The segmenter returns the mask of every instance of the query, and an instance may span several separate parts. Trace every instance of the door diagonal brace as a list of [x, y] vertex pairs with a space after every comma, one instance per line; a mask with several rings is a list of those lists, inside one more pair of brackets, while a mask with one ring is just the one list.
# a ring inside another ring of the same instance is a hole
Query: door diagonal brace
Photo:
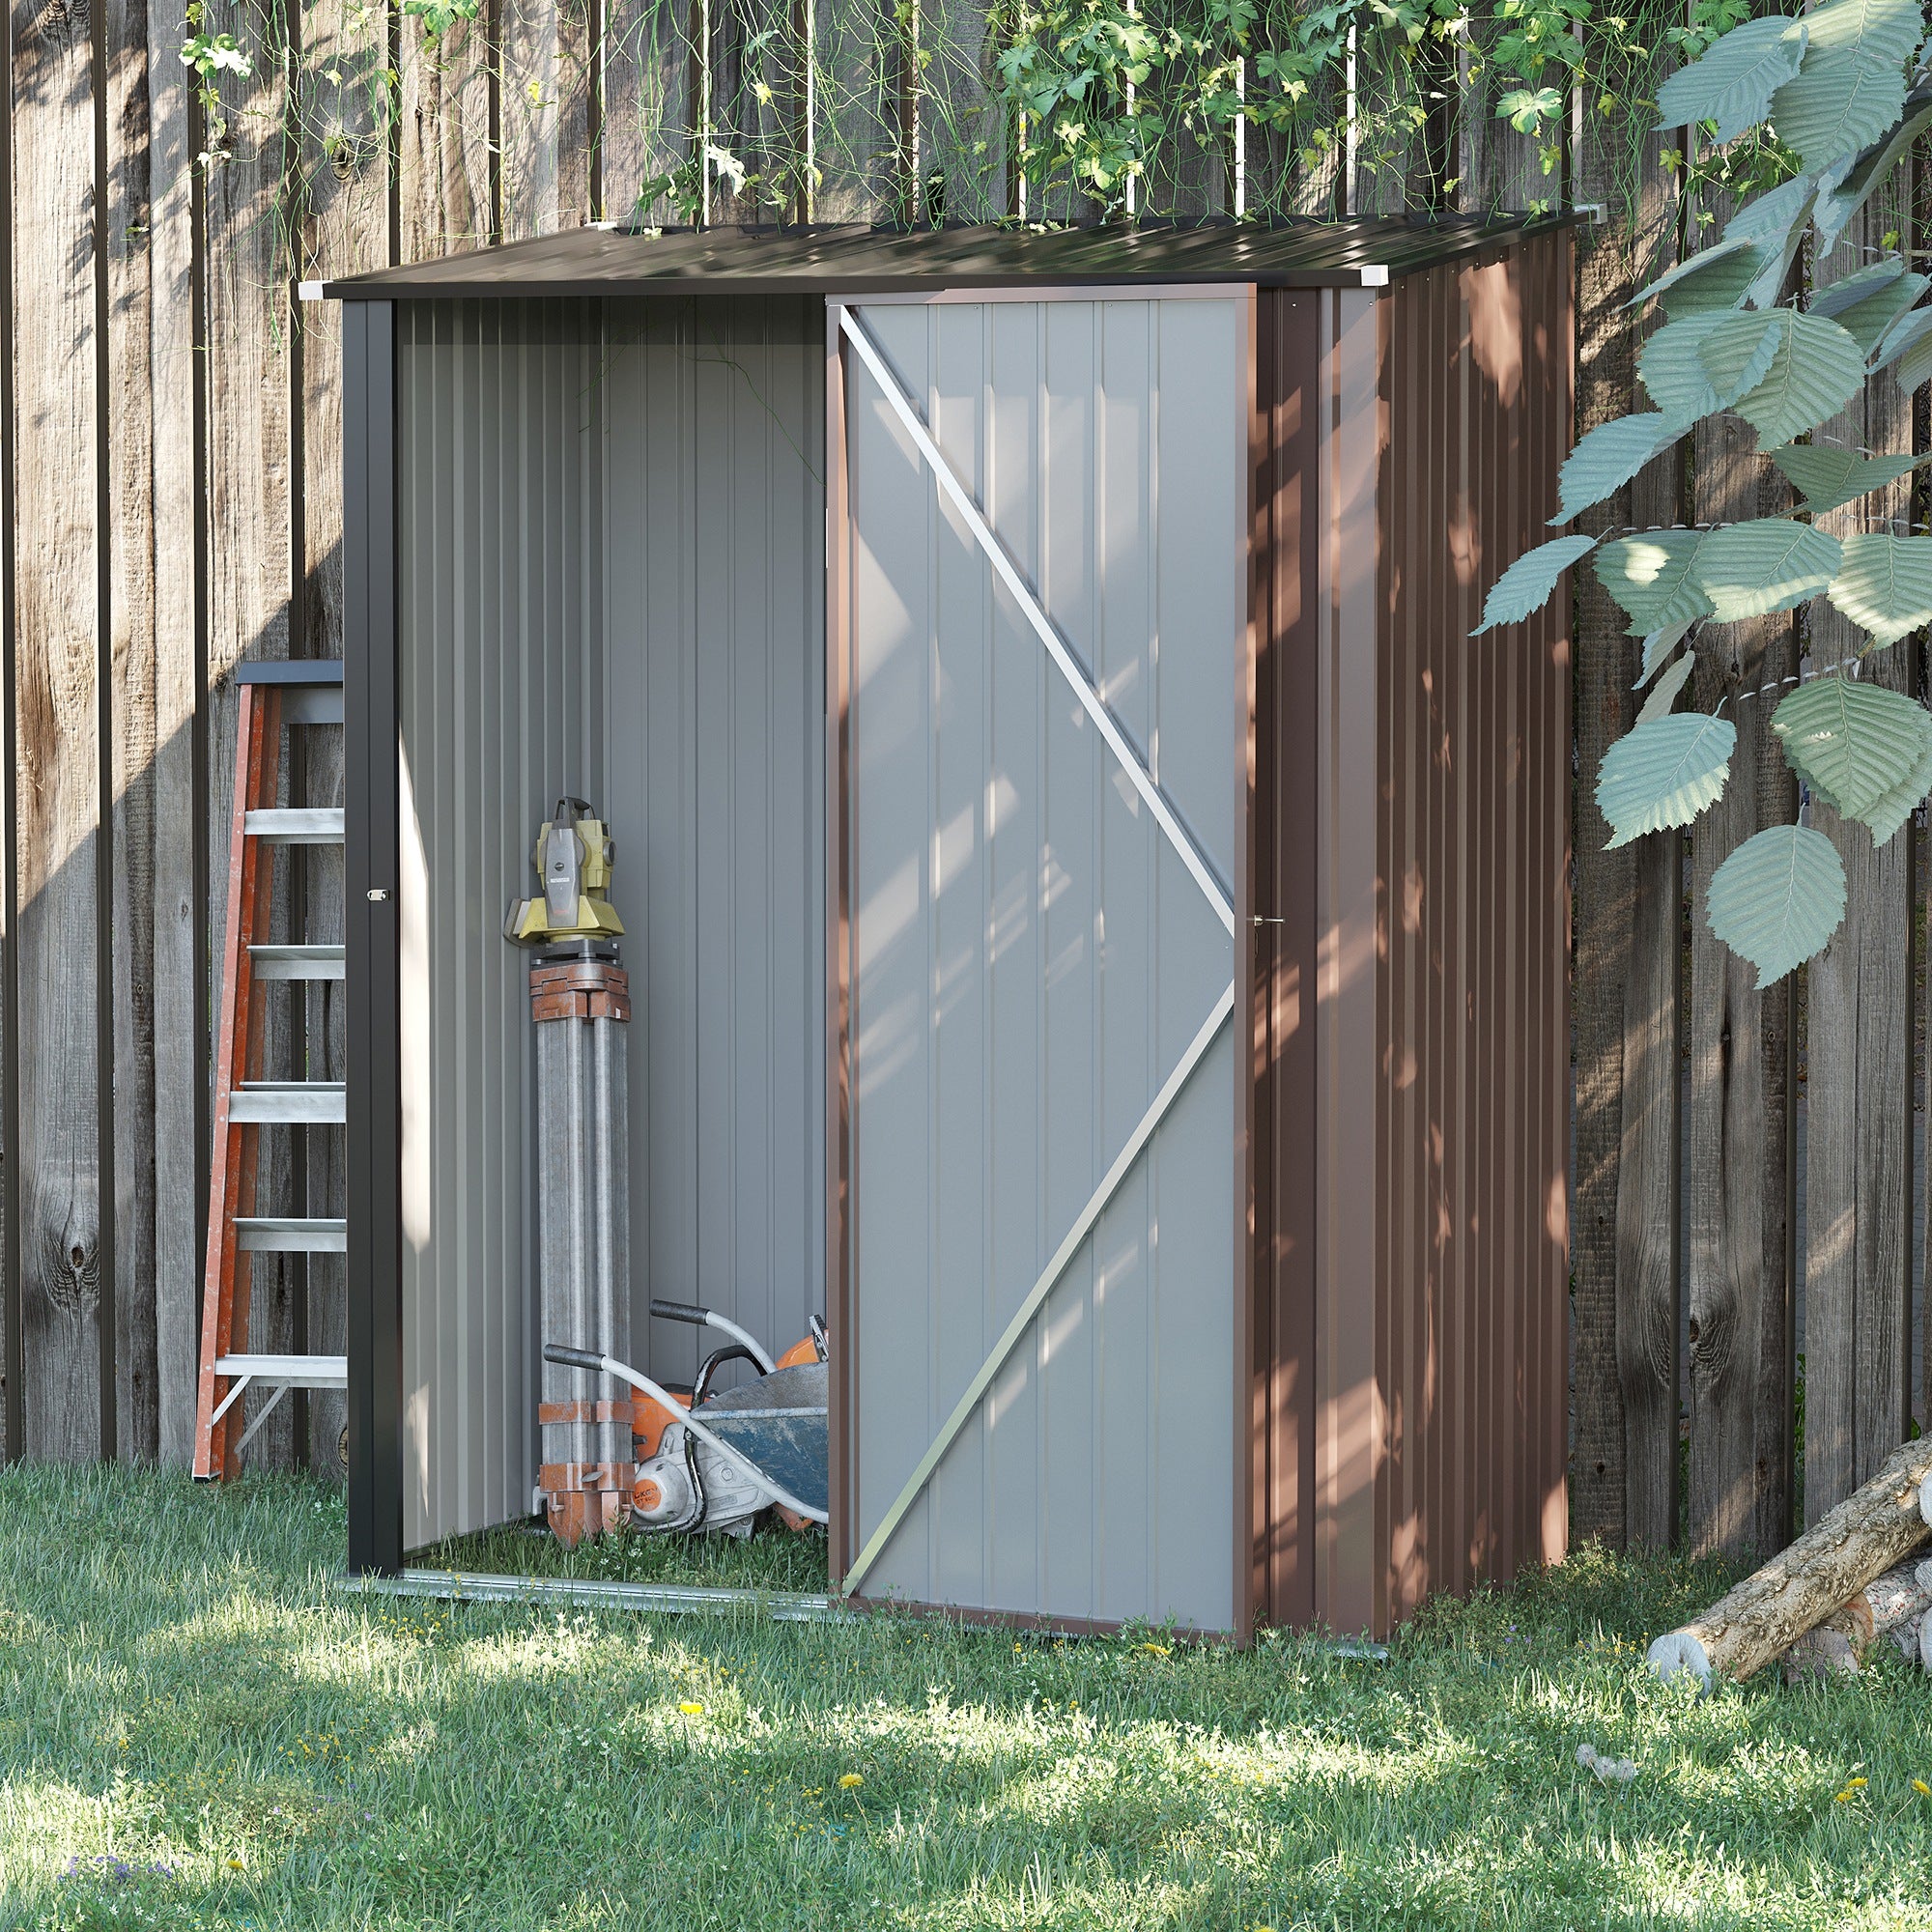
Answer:
[[1047, 612], [1018, 566], [935, 442], [923, 419], [853, 308], [838, 304], [839, 327], [876, 381], [887, 402], [966, 524], [1021, 611], [1229, 933], [1235, 933], [1236, 918], [1230, 891], [1150, 770], [1138, 750]]
[[1236, 987], [1231, 981], [1036, 1281], [838, 1587], [845, 1596], [853, 1593], [870, 1570], [1053, 1289], [1228, 1021], [1235, 1007]]

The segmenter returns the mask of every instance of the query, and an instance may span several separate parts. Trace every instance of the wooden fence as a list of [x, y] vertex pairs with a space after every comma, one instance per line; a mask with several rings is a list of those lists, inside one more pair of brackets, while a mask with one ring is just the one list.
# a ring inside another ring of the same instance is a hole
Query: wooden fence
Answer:
[[[48, 3], [12, 12], [6, 192], [1, 729], [15, 779], [5, 834], [0, 1023], [5, 1445], [10, 1456], [187, 1460], [190, 1445], [209, 1117], [210, 958], [223, 921], [237, 662], [341, 653], [338, 348], [331, 312], [297, 301], [298, 282], [631, 213], [646, 182], [684, 167], [720, 216], [746, 211], [731, 176], [692, 165], [707, 142], [753, 153], [810, 150], [814, 213], [848, 220], [943, 205], [955, 219], [1017, 213], [1007, 123], [985, 99], [993, 28], [974, 3], [925, 11], [948, 29], [946, 56], [922, 64], [904, 10], [854, 0], [785, 11], [800, 83], [766, 100], [748, 76], [775, 29], [742, 8], [627, 11], [629, 0], [497, 0], [443, 32], [384, 0], [311, 0], [270, 14], [210, 0], [198, 31], [230, 34], [253, 70], [203, 94], [175, 5]], [[1811, 1518], [1868, 1471], [1909, 1427], [1917, 833], [1874, 855], [1864, 833], [1811, 808], [1845, 851], [1853, 899], [1844, 930], [1804, 980], [1760, 995], [1692, 910], [1725, 851], [1801, 804], [1767, 729], [1770, 693], [1804, 654], [1838, 650], [1833, 618], [1732, 626], [1699, 666], [1699, 701], [1727, 696], [1741, 734], [1726, 802], [1693, 833], [1607, 854], [1588, 782], [1604, 745], [1632, 720], [1633, 651], [1618, 613], [1586, 576], [1577, 591], [1574, 1525], [1620, 1543], [1690, 1541], [1736, 1548], [1782, 1542], [1794, 1508], [1795, 1280], [1805, 1283], [1803, 1507]], [[1146, 206], [1226, 213], [1251, 176], [1302, 213], [1401, 208], [1420, 171], [1473, 209], [1556, 195], [1612, 207], [1580, 251], [1578, 430], [1633, 407], [1635, 370], [1624, 305], [1645, 272], [1668, 264], [1690, 218], [1654, 145], [1637, 158], [1579, 109], [1564, 175], [1466, 99], [1457, 117], [1437, 103], [1400, 165], [1350, 140], [1311, 165], [1284, 147], [1177, 144], [1149, 169]], [[1718, 424], [1680, 469], [1649, 471], [1600, 514], [1618, 525], [1769, 507], [1761, 467]], [[255, 1275], [255, 1346], [339, 1349], [344, 1318], [340, 1261], [262, 1257]], [[270, 1051], [290, 1073], [340, 1078], [343, 1023], [336, 987], [317, 986], [270, 1016]], [[337, 1141], [265, 1131], [266, 1185], [294, 1211], [342, 1211]], [[340, 861], [311, 853], [277, 875], [278, 915], [310, 941], [340, 938]], [[335, 1463], [340, 1399], [291, 1403], [258, 1438], [266, 1462]], [[1845, 431], [1871, 444], [1924, 447], [1923, 416], [1876, 385]], [[340, 743], [324, 743], [284, 774], [290, 803], [340, 803]], [[1918, 217], [1912, 171], [1841, 256]], [[1802, 1253], [1794, 1181], [1803, 1118], [1808, 1142]]]

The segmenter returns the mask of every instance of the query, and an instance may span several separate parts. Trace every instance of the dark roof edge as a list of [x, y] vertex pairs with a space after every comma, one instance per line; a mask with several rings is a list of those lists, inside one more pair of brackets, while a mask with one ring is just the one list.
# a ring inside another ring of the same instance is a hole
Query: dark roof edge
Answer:
[[[1037, 239], [1044, 255], [1074, 238], [1119, 240], [1127, 251], [1158, 246], [1165, 236], [1202, 242], [1222, 235], [1245, 254], [1290, 237], [1368, 242], [1406, 261], [1209, 262], [1196, 254], [1171, 265], [1130, 259], [1079, 267], [1042, 262], [1037, 273], [1043, 284], [1061, 287], [1225, 282], [1267, 287], [1344, 288], [1380, 287], [1397, 275], [1591, 219], [1594, 210], [1567, 209], [1534, 215], [1448, 217], [1438, 221], [1365, 218], [1263, 226], [1227, 220], [1136, 224], [1133, 228], [1036, 231], [992, 226], [916, 231], [844, 225], [640, 231], [601, 223], [350, 276], [299, 283], [300, 300], [571, 298], [711, 293], [750, 297], [914, 293], [1007, 286], [1027, 278], [1027, 270], [961, 272], [945, 265], [882, 270], [875, 264], [785, 270], [761, 276], [754, 267], [667, 269], [644, 275], [600, 260], [612, 242], [649, 238], [694, 242], [701, 236], [751, 256], [759, 243], [816, 242], [855, 249], [871, 241], [904, 258], [907, 244], [977, 236], [1022, 247]], [[526, 258], [533, 263], [527, 274], [517, 272]]]

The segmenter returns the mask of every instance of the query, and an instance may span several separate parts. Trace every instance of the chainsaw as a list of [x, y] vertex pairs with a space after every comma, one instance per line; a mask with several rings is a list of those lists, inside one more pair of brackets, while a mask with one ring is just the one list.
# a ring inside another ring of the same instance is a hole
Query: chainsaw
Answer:
[[[602, 1353], [548, 1342], [542, 1353], [549, 1362], [608, 1375], [629, 1384], [640, 1399], [633, 1404], [635, 1463], [628, 1520], [634, 1528], [662, 1532], [718, 1532], [747, 1537], [757, 1516], [770, 1507], [794, 1530], [828, 1521], [828, 1368], [824, 1324], [814, 1315], [810, 1333], [775, 1361], [748, 1331], [709, 1308], [653, 1298], [651, 1315], [716, 1330], [729, 1339], [706, 1356], [689, 1392], [667, 1388], [619, 1360]], [[756, 1378], [717, 1394], [711, 1387], [720, 1369], [733, 1360], [748, 1361], [760, 1372]]]

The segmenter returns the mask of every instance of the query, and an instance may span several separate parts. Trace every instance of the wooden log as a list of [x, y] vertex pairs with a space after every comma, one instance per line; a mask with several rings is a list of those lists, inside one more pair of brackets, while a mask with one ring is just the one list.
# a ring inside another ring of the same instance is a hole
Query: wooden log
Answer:
[[17, 1032], [8, 1045], [17, 1085], [19, 1144], [5, 1151], [16, 1169], [19, 1225], [8, 1233], [17, 1244], [25, 1455], [41, 1461], [95, 1462], [111, 1440], [111, 1323], [102, 1323], [103, 1263], [113, 1244], [101, 1199], [100, 904], [102, 836], [98, 413], [96, 103], [88, 12], [19, 5], [13, 12], [12, 254], [14, 507], [11, 635], [14, 654], [16, 922]]
[[1651, 1667], [1665, 1681], [1688, 1672], [1707, 1690], [1719, 1678], [1742, 1682], [1829, 1617], [1926, 1539], [1932, 1497], [1932, 1438], [1919, 1438], [1897, 1449], [1875, 1477], [1693, 1621], [1654, 1640], [1647, 1655]]
[[[1814, 793], [1810, 823], [1835, 844], [1845, 867], [1848, 904], [1844, 923], [1805, 974], [1807, 999], [1804, 1517], [1814, 1522], [1869, 1478], [1905, 1432], [1909, 1410], [1913, 1038], [1912, 911], [1917, 832], [1911, 816], [1884, 846]], [[1814, 433], [1821, 441], [1880, 453], [1912, 451], [1912, 407], [1889, 369], [1871, 377], [1844, 412]], [[1908, 227], [1910, 167], [1881, 186], [1811, 275], [1814, 289], [1844, 278], [1876, 255], [1883, 236]], [[1897, 530], [1910, 513], [1912, 484], [1908, 478], [1816, 522], [1838, 538], [1861, 529]], [[1808, 615], [1813, 668], [1858, 658], [1868, 642], [1863, 632], [1820, 599]], [[1913, 645], [1868, 651], [1859, 669], [1864, 682], [1910, 695], [1915, 688]]]

